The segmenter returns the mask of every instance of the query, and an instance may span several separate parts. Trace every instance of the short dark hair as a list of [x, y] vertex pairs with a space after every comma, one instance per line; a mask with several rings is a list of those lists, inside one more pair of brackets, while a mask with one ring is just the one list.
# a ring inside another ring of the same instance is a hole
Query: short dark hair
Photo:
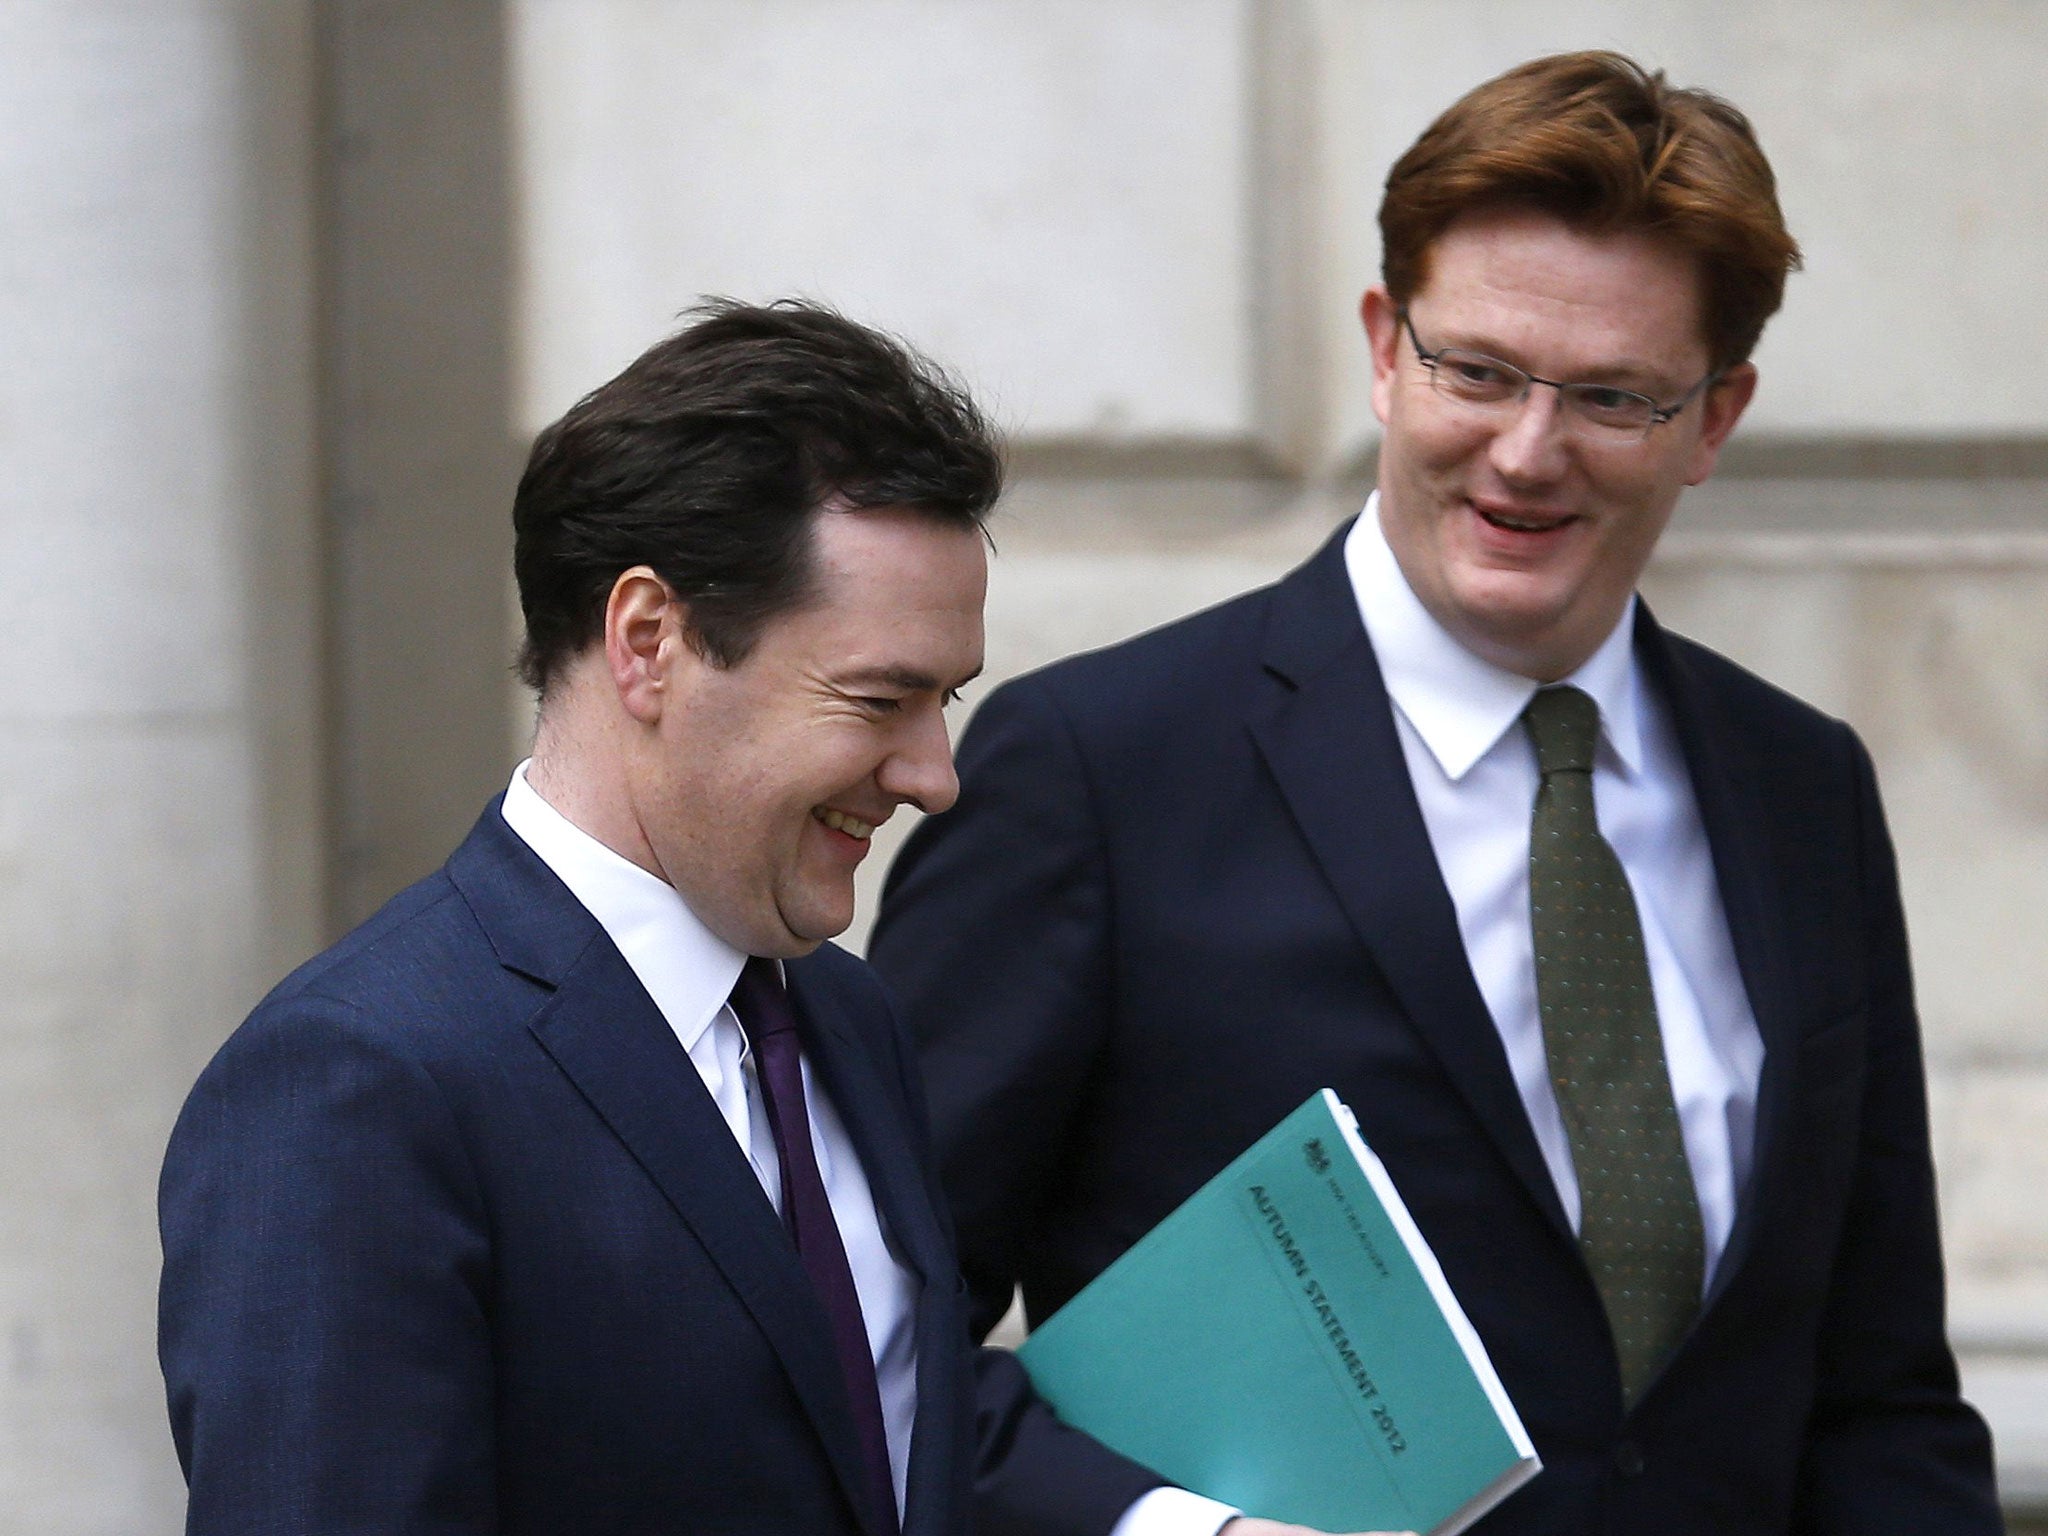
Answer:
[[1477, 87], [1444, 112], [1392, 167], [1380, 210], [1384, 284], [1397, 305], [1405, 306], [1425, 283], [1430, 246], [1461, 216], [1501, 208], [1530, 208], [1592, 233], [1644, 231], [1666, 238], [1700, 264], [1704, 330], [1712, 365], [1717, 371], [1746, 360], [1782, 299], [1785, 278], [1801, 261], [1777, 202], [1774, 174], [1744, 113], [1709, 91], [1677, 88], [1618, 52], [1587, 51], [1548, 56], [1525, 63]]
[[598, 637], [609, 592], [623, 570], [648, 565], [689, 606], [692, 644], [722, 667], [743, 661], [770, 620], [803, 602], [811, 587], [813, 522], [819, 511], [901, 507], [941, 520], [979, 528], [1001, 492], [1002, 460], [994, 432], [961, 385], [904, 344], [810, 301], [787, 299], [763, 306], [711, 298], [689, 311], [690, 325], [647, 351], [538, 435], [515, 496], [515, 568], [526, 633], [517, 664], [524, 680], [543, 695], [561, 667]]

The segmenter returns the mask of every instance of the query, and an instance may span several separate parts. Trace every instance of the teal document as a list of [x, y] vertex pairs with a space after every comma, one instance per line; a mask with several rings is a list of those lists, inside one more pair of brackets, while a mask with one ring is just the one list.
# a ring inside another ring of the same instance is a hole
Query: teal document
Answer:
[[1263, 1516], [1336, 1532], [1406, 1530], [1452, 1536], [1540, 1471], [1540, 1461], [1481, 1344], [1378, 1158], [1366, 1146], [1347, 1107], [1326, 1089], [1297, 1110], [1182, 1205], [1029, 1337], [1017, 1353], [1057, 1415], [1175, 1483]]

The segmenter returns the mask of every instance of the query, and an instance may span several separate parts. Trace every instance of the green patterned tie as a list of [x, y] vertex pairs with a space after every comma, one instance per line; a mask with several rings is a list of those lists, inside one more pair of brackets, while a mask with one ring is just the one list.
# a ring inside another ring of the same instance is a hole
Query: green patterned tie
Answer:
[[1591, 779], [1600, 716], [1594, 700], [1574, 687], [1552, 687], [1536, 692], [1523, 715], [1542, 772], [1530, 831], [1531, 910], [1539, 1007], [1551, 1079], [1567, 1130], [1581, 1197], [1581, 1246], [1604, 1304], [1619, 1357], [1625, 1399], [1631, 1403], [1682, 1338], [1698, 1308], [1704, 1264], [1701, 1220], [1666, 1066], [1639, 919], [1623, 868], [1597, 826]]

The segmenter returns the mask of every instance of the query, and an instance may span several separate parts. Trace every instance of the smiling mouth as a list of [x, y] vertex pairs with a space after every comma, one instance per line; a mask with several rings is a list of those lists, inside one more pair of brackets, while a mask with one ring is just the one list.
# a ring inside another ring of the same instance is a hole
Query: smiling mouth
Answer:
[[1473, 503], [1472, 507], [1477, 516], [1491, 526], [1505, 531], [1523, 534], [1548, 532], [1564, 526], [1574, 520], [1572, 514], [1519, 514], [1489, 509]]
[[832, 830], [841, 832], [858, 840], [864, 841], [870, 838], [877, 824], [860, 820], [830, 808], [820, 807], [813, 810], [812, 814], [815, 819]]

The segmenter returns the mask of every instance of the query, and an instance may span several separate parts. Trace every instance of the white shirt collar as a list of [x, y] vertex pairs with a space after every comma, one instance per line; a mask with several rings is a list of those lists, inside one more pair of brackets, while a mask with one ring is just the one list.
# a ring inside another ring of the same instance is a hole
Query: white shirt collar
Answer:
[[690, 1051], [727, 1002], [747, 957], [706, 928], [670, 884], [632, 863], [572, 823], [537, 793], [526, 780], [530, 759], [516, 767], [501, 804], [504, 821], [563, 882], [606, 931], [686, 1049]]
[[[1354, 593], [1390, 697], [1451, 781], [1461, 780], [1518, 719], [1539, 684], [1480, 659], [1450, 635], [1414, 594], [1392, 553], [1379, 518], [1379, 496], [1376, 490], [1347, 538], [1344, 553]], [[1633, 778], [1643, 763], [1641, 679], [1631, 643], [1636, 600], [1632, 594], [1619, 623], [1587, 661], [1563, 681], [1586, 691], [1599, 707], [1603, 738], [1619, 770]]]

